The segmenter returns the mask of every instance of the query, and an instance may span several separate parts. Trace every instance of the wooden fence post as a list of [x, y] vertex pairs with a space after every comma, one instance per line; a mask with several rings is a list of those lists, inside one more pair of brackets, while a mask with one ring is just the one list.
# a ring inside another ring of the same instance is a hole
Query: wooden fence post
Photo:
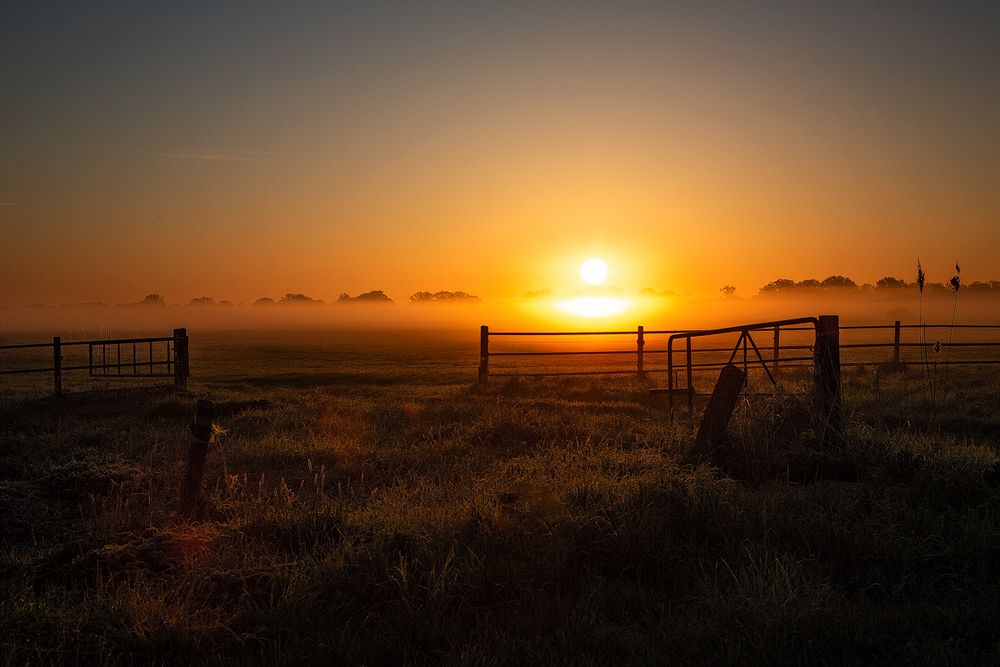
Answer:
[[839, 315], [821, 315], [818, 320], [815, 345], [816, 387], [818, 406], [827, 421], [828, 431], [831, 435], [839, 435], [841, 428], [841, 376], [839, 334]]
[[480, 363], [478, 373], [478, 384], [482, 386], [486, 384], [488, 376], [489, 350], [489, 330], [487, 325], [482, 325], [480, 331]]
[[641, 379], [645, 376], [644, 365], [644, 328], [642, 324], [637, 327], [637, 376]]
[[174, 353], [174, 383], [177, 388], [186, 389], [188, 384], [189, 370], [189, 357], [188, 338], [185, 328], [174, 329], [173, 335]]
[[894, 324], [894, 337], [893, 360], [894, 365], [897, 369], [900, 364], [900, 350], [901, 328], [901, 324], [898, 319]]
[[716, 385], [710, 398], [697, 433], [689, 459], [695, 463], [711, 456], [711, 453], [725, 442], [728, 423], [746, 383], [747, 374], [731, 363], [723, 367]]
[[61, 343], [61, 337], [57, 336], [53, 338], [54, 384], [54, 393], [57, 397], [62, 394], [62, 366]]
[[208, 448], [213, 436], [213, 422], [215, 414], [215, 409], [213, 403], [207, 400], [198, 400], [196, 407], [194, 419], [191, 425], [191, 438], [189, 448], [187, 466], [182, 489], [180, 510], [182, 515], [189, 519], [196, 518], [200, 510], [202, 485], [206, 462]]
[[773, 368], [777, 369], [779, 365], [780, 349], [780, 326], [775, 326], [773, 333]]

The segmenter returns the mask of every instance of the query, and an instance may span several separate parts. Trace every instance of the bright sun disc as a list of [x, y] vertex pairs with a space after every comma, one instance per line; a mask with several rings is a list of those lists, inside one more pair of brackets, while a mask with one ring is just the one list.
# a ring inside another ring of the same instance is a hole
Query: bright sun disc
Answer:
[[599, 285], [605, 281], [608, 275], [608, 266], [602, 259], [592, 258], [585, 261], [580, 268], [580, 275], [583, 281], [591, 285]]

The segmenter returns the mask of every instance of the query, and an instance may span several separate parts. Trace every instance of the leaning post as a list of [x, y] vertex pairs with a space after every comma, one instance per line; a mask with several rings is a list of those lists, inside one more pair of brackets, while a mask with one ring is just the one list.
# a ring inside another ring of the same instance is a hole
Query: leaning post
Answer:
[[723, 367], [716, 385], [710, 398], [697, 433], [689, 458], [693, 463], [697, 463], [711, 456], [713, 452], [725, 443], [727, 436], [727, 426], [739, 398], [746, 384], [747, 374], [731, 363]]
[[215, 415], [215, 408], [213, 402], [206, 400], [198, 400], [193, 421], [191, 425], [191, 437], [189, 446], [187, 467], [182, 488], [180, 510], [184, 518], [193, 519], [197, 517], [201, 506], [202, 484], [205, 469], [208, 448], [213, 436], [213, 423]]
[[62, 366], [61, 343], [61, 337], [55, 336], [53, 339], [53, 358], [54, 364], [53, 368], [54, 374], [54, 393], [57, 397], [62, 394]]
[[482, 325], [480, 331], [480, 363], [478, 373], [478, 384], [482, 386], [486, 384], [488, 376], [489, 344], [489, 330], [487, 325]]
[[815, 347], [816, 387], [818, 407], [826, 418], [828, 427], [827, 432], [835, 436], [841, 433], [841, 375], [839, 333], [839, 315], [821, 315], [818, 319]]
[[640, 380], [645, 376], [644, 365], [644, 326], [640, 324], [637, 328], [637, 374]]

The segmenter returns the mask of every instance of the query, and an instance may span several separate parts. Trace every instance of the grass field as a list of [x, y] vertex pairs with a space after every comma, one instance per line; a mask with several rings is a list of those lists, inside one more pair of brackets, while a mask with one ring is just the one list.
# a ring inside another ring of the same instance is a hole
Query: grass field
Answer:
[[[305, 333], [192, 336], [192, 384], [185, 394], [164, 387], [66, 384], [70, 393], [57, 400], [21, 388], [0, 392], [0, 587], [0, 658], [6, 663], [268, 663], [681, 664], [995, 664], [1000, 661], [1000, 373], [993, 367], [952, 370], [948, 384], [931, 395], [921, 370], [898, 374], [846, 371], [844, 440], [824, 445], [822, 426], [806, 397], [750, 398], [739, 405], [730, 446], [698, 466], [689, 462], [690, 430], [667, 422], [663, 398], [647, 390], [664, 379], [497, 379], [484, 389], [474, 387], [477, 341], [471, 335]], [[219, 408], [219, 446], [210, 450], [204, 521], [184, 522], [176, 512], [194, 402], [211, 398]]]

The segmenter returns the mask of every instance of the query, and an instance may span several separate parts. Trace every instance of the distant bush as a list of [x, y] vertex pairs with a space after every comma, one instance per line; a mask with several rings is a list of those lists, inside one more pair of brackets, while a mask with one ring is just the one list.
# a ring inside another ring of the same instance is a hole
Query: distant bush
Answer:
[[391, 304], [395, 302], [381, 290], [375, 290], [366, 292], [353, 297], [346, 293], [342, 293], [338, 298], [338, 303], [372, 303]]
[[905, 288], [910, 286], [906, 281], [893, 277], [887, 276], [880, 279], [876, 282], [876, 287], [880, 289], [892, 289]]
[[278, 303], [281, 305], [321, 305], [325, 303], [324, 301], [312, 298], [300, 293], [288, 293], [282, 297]]
[[451, 292], [447, 291], [429, 292], [423, 291], [414, 293], [409, 297], [409, 301], [413, 303], [448, 302], [461, 302], [468, 303], [481, 301], [479, 297], [462, 291]]
[[210, 297], [205, 296], [191, 299], [188, 305], [193, 306], [211, 305], [215, 305], [216, 303], [214, 299]]
[[541, 289], [543, 290], [530, 291], [525, 293], [522, 298], [527, 300], [543, 298], [551, 298], [554, 294], [548, 289]]
[[140, 303], [140, 305], [144, 305], [161, 306], [165, 305], [165, 301], [163, 297], [155, 292], [150, 294], [146, 295]]
[[273, 298], [267, 297], [262, 297], [254, 300], [254, 305], [259, 306], [272, 305], [276, 304]]

